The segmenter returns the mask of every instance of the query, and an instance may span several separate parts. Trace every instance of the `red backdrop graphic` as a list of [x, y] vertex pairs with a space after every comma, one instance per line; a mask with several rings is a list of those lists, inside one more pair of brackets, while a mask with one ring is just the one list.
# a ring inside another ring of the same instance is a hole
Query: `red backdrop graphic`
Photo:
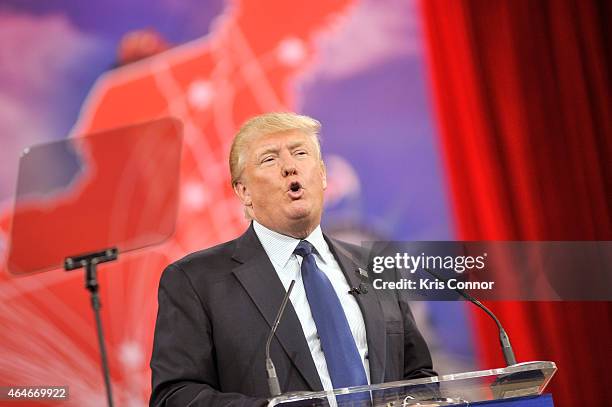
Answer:
[[[313, 41], [323, 32], [333, 26], [350, 5], [350, 1], [328, 1], [309, 5], [297, 12], [292, 2], [280, 1], [267, 2], [266, 8], [275, 13], [261, 13], [259, 2], [245, 1], [233, 3], [217, 21], [209, 36], [106, 74], [96, 83], [83, 108], [79, 120], [72, 133], [72, 137], [167, 116], [179, 118], [184, 124], [184, 142], [181, 165], [179, 219], [175, 235], [161, 246], [120, 256], [118, 263], [99, 266], [102, 305], [102, 317], [106, 335], [114, 394], [117, 406], [138, 406], [146, 404], [150, 391], [150, 370], [148, 366], [157, 303], [156, 296], [159, 277], [165, 265], [187, 253], [233, 238], [247, 227], [241, 208], [231, 189], [227, 158], [231, 139], [239, 125], [250, 116], [267, 111], [292, 110], [295, 102], [292, 81], [314, 60]], [[15, 278], [0, 272], [0, 347], [4, 350], [0, 382], [15, 384], [70, 385], [70, 406], [104, 405], [105, 397], [92, 315], [80, 272], [66, 273], [59, 270], [29, 277]], [[7, 234], [9, 223], [6, 214], [2, 220], [3, 231]]]

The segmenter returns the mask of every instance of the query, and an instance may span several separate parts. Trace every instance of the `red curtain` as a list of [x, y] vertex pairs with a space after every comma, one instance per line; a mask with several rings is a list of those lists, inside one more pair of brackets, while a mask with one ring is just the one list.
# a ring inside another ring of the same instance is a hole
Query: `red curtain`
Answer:
[[[459, 237], [470, 240], [612, 240], [612, 172], [612, 127], [609, 32], [610, 1], [569, 0], [422, 0], [431, 81]], [[489, 304], [500, 317], [510, 335], [519, 360], [553, 360], [559, 369], [549, 388], [559, 406], [590, 406], [609, 405], [612, 363], [612, 307], [610, 302], [500, 302]], [[493, 323], [477, 311], [472, 315], [479, 337], [479, 356], [483, 367], [503, 366]]]

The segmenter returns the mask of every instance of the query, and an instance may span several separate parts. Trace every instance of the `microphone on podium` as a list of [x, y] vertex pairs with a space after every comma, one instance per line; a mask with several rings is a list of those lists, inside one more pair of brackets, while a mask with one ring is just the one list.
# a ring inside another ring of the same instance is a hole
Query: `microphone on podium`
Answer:
[[[498, 327], [500, 343], [505, 361], [508, 366], [515, 365], [517, 364], [515, 356], [508, 336], [506, 332], [497, 317], [485, 306], [479, 301], [463, 290], [456, 287], [452, 289], [481, 309], [492, 318]], [[427, 268], [422, 269], [437, 279], [446, 283], [448, 288], [448, 279], [442, 277]]]
[[277, 315], [267, 339], [265, 351], [265, 360], [268, 379], [268, 384], [271, 396], [277, 396], [281, 394], [280, 384], [276, 372], [274, 364], [270, 356], [270, 345], [286, 307], [290, 295], [296, 280], [292, 280], [280, 306]]

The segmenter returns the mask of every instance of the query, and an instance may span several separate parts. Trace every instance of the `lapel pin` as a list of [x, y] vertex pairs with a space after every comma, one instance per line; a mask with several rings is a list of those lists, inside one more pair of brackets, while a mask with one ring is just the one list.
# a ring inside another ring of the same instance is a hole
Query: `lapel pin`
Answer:
[[357, 271], [359, 274], [363, 279], [367, 279], [368, 277], [368, 272], [365, 270], [361, 268], [358, 268]]

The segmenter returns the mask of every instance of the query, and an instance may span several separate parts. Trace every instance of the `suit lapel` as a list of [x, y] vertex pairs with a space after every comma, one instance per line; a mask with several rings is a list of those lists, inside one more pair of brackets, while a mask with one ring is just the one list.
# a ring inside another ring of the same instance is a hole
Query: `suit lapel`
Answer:
[[[362, 312], [366, 328], [368, 348], [370, 373], [370, 380], [372, 384], [380, 383], [384, 382], [384, 377], [386, 354], [386, 333], [383, 312], [376, 291], [367, 283], [368, 293], [356, 295], [356, 299]], [[351, 254], [337, 243], [325, 236], [326, 239], [332, 251], [339, 263], [351, 288], [352, 287], [357, 287], [368, 281], [362, 279], [359, 272], [360, 265], [351, 258]]]
[[[257, 237], [251, 225], [245, 234], [239, 238], [233, 258], [240, 263], [233, 271], [235, 275], [271, 328], [286, 291], [273, 266]], [[297, 315], [291, 303], [289, 301], [276, 332], [276, 337], [289, 358], [314, 392], [323, 388]]]

